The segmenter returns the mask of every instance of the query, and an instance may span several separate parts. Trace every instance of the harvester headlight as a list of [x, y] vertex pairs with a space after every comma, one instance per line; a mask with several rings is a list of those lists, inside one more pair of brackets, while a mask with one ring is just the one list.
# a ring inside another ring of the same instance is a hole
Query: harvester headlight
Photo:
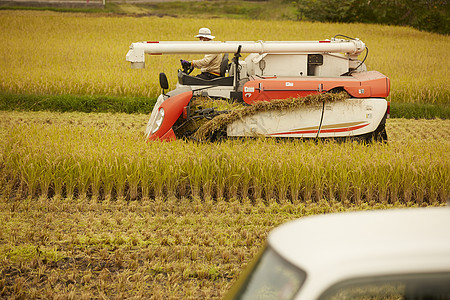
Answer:
[[155, 124], [151, 132], [151, 134], [153, 134], [157, 131], [158, 131], [161, 126], [163, 122], [165, 113], [163, 108], [160, 108], [157, 115], [155, 120]]

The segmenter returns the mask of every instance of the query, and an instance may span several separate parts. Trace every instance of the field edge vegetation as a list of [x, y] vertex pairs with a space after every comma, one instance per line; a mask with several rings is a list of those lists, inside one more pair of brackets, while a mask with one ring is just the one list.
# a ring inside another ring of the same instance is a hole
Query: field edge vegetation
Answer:
[[10, 9], [19, 10], [47, 10], [59, 12], [73, 12], [96, 13], [128, 15], [141, 17], [150, 15], [163, 16], [207, 18], [248, 19], [259, 20], [293, 20], [300, 21], [305, 20], [323, 22], [353, 23], [358, 22], [374, 24], [383, 24], [409, 26], [421, 30], [449, 35], [448, 15], [449, 9], [445, 1], [439, 0], [421, 0], [412, 2], [407, 0], [403, 0], [392, 2], [369, 2], [349, 0], [336, 1], [324, 0], [296, 0], [292, 1], [280, 0], [251, 1], [221, 0], [213, 1], [162, 1], [150, 3], [133, 3], [109, 2], [102, 8], [101, 3], [89, 4], [93, 7], [80, 1], [77, 8], [63, 7], [65, 4], [55, 3], [35, 2], [35, 6], [31, 6], [32, 2], [16, 6], [12, 6], [10, 1], [7, 5], [0, 6], [0, 10]]

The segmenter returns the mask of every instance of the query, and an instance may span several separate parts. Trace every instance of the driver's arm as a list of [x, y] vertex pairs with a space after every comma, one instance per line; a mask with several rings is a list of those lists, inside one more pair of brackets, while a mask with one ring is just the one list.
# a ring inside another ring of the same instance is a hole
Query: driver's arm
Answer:
[[192, 66], [196, 68], [205, 68], [211, 65], [212, 61], [217, 57], [217, 54], [207, 54], [203, 59], [197, 60], [193, 60], [192, 62]]

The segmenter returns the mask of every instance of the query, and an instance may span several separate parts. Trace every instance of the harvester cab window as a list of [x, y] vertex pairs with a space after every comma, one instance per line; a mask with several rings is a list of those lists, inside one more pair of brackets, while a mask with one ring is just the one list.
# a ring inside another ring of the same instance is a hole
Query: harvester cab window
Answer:
[[316, 71], [317, 67], [323, 65], [323, 55], [319, 54], [308, 54], [308, 61], [307, 76], [314, 76], [318, 73]]
[[179, 83], [183, 85], [195, 85], [199, 86], [204, 85], [202, 86], [208, 85], [229, 86], [233, 86], [233, 77], [227, 77], [226, 74], [228, 73], [230, 65], [229, 63], [228, 52], [223, 55], [222, 61], [220, 67], [220, 77], [208, 80], [188, 75], [193, 71], [189, 70], [191, 72], [187, 72], [185, 67], [179, 72], [178, 77]]

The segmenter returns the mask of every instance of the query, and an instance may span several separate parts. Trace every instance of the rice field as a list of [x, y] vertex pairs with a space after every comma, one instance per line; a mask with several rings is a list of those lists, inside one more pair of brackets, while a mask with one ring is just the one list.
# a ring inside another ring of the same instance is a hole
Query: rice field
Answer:
[[344, 211], [444, 205], [448, 198], [449, 150], [450, 121], [389, 119], [387, 125], [390, 141], [386, 144], [277, 142], [272, 140], [227, 141], [219, 144], [201, 144], [179, 141], [172, 143], [144, 143], [143, 134], [148, 115], [26, 112], [0, 112], [0, 259], [0, 298], [44, 298], [67, 299], [122, 298], [176, 299], [221, 298], [263, 244], [269, 230], [289, 220], [310, 215]]
[[[148, 115], [0, 111], [0, 298], [84, 299], [103, 298], [188, 299], [220, 299], [263, 244], [269, 231], [286, 221], [310, 215], [345, 211], [445, 205], [449, 198], [450, 120], [428, 120], [387, 119], [388, 143], [367, 145], [355, 143], [284, 141], [253, 139], [240, 141], [232, 140], [212, 144], [186, 141], [145, 143], [144, 132]], [[155, 56], [147, 59], [147, 69], [131, 70], [124, 57], [131, 42], [147, 40], [190, 40], [199, 27], [209, 26], [220, 40], [311, 40], [329, 38], [339, 33], [361, 38], [370, 48], [367, 66], [390, 76], [392, 84], [391, 101], [447, 104], [448, 100], [448, 61], [444, 59], [449, 45], [448, 37], [399, 27], [353, 24], [333, 24], [213, 19], [185, 19], [149, 17], [139, 18], [64, 13], [17, 11], [0, 11], [0, 37], [2, 41], [0, 65], [0, 93], [29, 94], [136, 96], [155, 97], [159, 92], [157, 73], [166, 72], [173, 86], [180, 56]]]
[[0, 92], [20, 94], [73, 94], [82, 95], [141, 96], [155, 98], [159, 93], [158, 72], [166, 72], [170, 82], [174, 87], [180, 58], [193, 59], [202, 57], [170, 55], [147, 57], [146, 69], [133, 71], [125, 60], [129, 45], [133, 42], [149, 40], [194, 40], [193, 35], [201, 27], [210, 27], [219, 40], [314, 40], [330, 38], [339, 33], [363, 39], [370, 51], [366, 64], [370, 70], [377, 70], [390, 77], [392, 84], [390, 100], [394, 102], [437, 103], [444, 104], [449, 103], [449, 62], [446, 58], [450, 40], [448, 36], [422, 32], [410, 28], [389, 26], [360, 24], [334, 24], [286, 21], [267, 21], [212, 19], [181, 19], [169, 17], [144, 17], [140, 18], [48, 12], [18, 11], [0, 11], [0, 38], [3, 46], [0, 50]]

